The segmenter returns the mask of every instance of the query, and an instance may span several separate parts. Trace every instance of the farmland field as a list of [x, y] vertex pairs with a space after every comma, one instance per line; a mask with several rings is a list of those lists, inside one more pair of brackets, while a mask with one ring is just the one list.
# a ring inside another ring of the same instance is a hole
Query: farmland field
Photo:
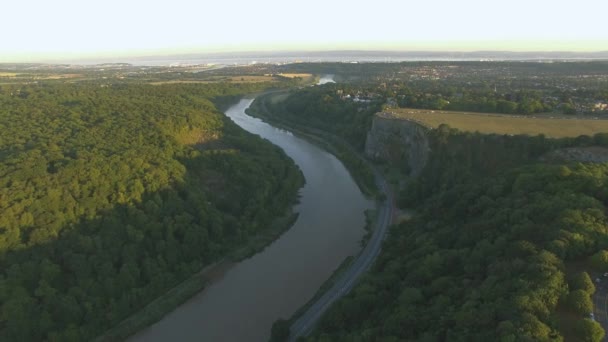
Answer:
[[283, 77], [290, 78], [294, 78], [298, 77], [303, 78], [308, 78], [312, 76], [312, 74], [308, 73], [282, 73], [278, 75]]
[[543, 134], [549, 137], [576, 137], [580, 135], [591, 135], [602, 132], [608, 132], [608, 120], [593, 118], [575, 118], [564, 116], [549, 116], [545, 114], [537, 116], [524, 116], [445, 111], [412, 109], [391, 109], [389, 113], [385, 111], [384, 116], [412, 120], [432, 128], [436, 128], [441, 124], [447, 124], [451, 127], [464, 131], [503, 134], [523, 134], [534, 135]]

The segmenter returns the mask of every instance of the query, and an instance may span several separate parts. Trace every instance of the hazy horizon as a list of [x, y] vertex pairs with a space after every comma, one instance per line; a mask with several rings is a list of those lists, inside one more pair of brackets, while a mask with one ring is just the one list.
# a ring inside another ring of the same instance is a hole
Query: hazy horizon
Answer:
[[0, 60], [0, 64], [56, 64], [89, 65], [113, 63], [120, 63], [155, 66], [208, 64], [229, 65], [239, 65], [255, 63], [333, 62], [390, 62], [413, 61], [527, 61], [588, 60], [608, 60], [608, 50], [596, 51], [532, 51], [490, 50], [456, 51], [444, 50], [363, 50], [345, 49], [343, 50], [271, 50], [249, 51], [189, 52], [184, 53], [114, 54], [98, 54], [87, 56], [32, 58], [25, 58], [13, 60]]
[[372, 3], [361, 1], [332, 1], [312, 0], [293, 9], [278, 0], [261, 0], [254, 2], [235, 1], [213, 2], [204, 4], [191, 0], [121, 2], [120, 0], [90, 1], [86, 5], [74, 0], [59, 0], [51, 2], [36, 0], [25, 0], [5, 4], [5, 13], [19, 14], [4, 17], [0, 24], [0, 29], [7, 33], [0, 48], [0, 62], [37, 62], [99, 58], [124, 58], [186, 54], [228, 53], [240, 51], [325, 51], [348, 50], [432, 51], [462, 52], [481, 51], [565, 51], [588, 52], [608, 50], [608, 32], [603, 26], [603, 20], [594, 13], [607, 13], [608, 3], [591, 0], [579, 0], [574, 7], [571, 2], [541, 0], [532, 2], [523, 0], [491, 5], [479, 0], [408, 2], [378, 0]]

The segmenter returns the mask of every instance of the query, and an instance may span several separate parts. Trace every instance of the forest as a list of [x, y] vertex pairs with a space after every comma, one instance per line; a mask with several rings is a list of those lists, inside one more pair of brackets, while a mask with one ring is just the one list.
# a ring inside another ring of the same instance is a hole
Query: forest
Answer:
[[300, 170], [279, 148], [242, 130], [218, 111], [217, 106], [225, 106], [238, 95], [267, 89], [270, 84], [191, 84], [153, 85], [89, 82], [66, 84], [57, 82], [0, 87], [0, 267], [0, 341], [76, 341], [91, 340], [205, 266], [221, 259], [289, 210], [303, 181]]
[[[462, 132], [442, 124], [438, 129], [428, 131], [432, 153], [425, 168], [418, 178], [404, 178], [400, 181], [406, 184], [398, 197], [398, 207], [414, 209], [416, 213], [413, 218], [392, 227], [379, 258], [371, 270], [351, 293], [331, 307], [307, 341], [561, 341], [600, 341], [605, 333], [601, 326], [589, 316], [593, 309], [592, 298], [595, 288], [590, 275], [608, 271], [608, 219], [605, 214], [608, 201], [608, 165], [559, 161], [543, 161], [542, 157], [550, 151], [568, 147], [608, 146], [608, 133], [573, 138], [549, 139], [542, 136], [515, 136]], [[350, 85], [341, 84], [296, 91], [283, 101], [274, 113], [288, 122], [317, 129], [342, 137], [359, 149], [369, 126], [370, 112], [360, 105], [340, 105], [335, 88], [347, 89]]]
[[[600, 325], [588, 317], [592, 311], [591, 296], [595, 290], [587, 272], [580, 276], [588, 267], [569, 272], [571, 265], [594, 265], [589, 261], [608, 247], [608, 221], [605, 214], [608, 200], [608, 168], [607, 164], [555, 163], [539, 163], [539, 156], [558, 147], [595, 145], [606, 146], [606, 133], [590, 138], [551, 140], [543, 137], [482, 135], [462, 132], [443, 126], [429, 133], [432, 143], [431, 159], [419, 178], [411, 180], [401, 193], [399, 206], [416, 209], [415, 218], [392, 227], [379, 260], [354, 291], [330, 309], [309, 341], [366, 341], [375, 340], [398, 341], [428, 341], [447, 340], [470, 341], [553, 341], [557, 340], [600, 341], [605, 334]], [[584, 290], [577, 278], [583, 277], [590, 286]], [[599, 272], [606, 268], [603, 260], [593, 270]]]
[[513, 168], [494, 177], [462, 184], [436, 194], [417, 207], [419, 213], [414, 219], [393, 228], [380, 258], [371, 272], [351, 294], [331, 309], [321, 322], [319, 331], [310, 341], [403, 340], [433, 341], [442, 340], [552, 341], [562, 340], [567, 333], [560, 324], [558, 309], [560, 305], [576, 315], [575, 326], [585, 326], [573, 333], [580, 341], [600, 341], [604, 334], [599, 324], [589, 319], [590, 309], [576, 310], [579, 301], [590, 301], [586, 293], [572, 305], [567, 302], [578, 289], [567, 278], [565, 263], [587, 258], [606, 246], [605, 184], [608, 168], [604, 165], [579, 165], [570, 166], [558, 165], [535, 165]]
[[366, 135], [370, 127], [374, 113], [381, 109], [382, 101], [376, 101], [364, 107], [351, 103], [340, 101], [336, 94], [337, 85], [328, 84], [321, 87], [310, 87], [277, 94], [268, 94], [257, 97], [248, 110], [249, 114], [271, 122], [276, 126], [285, 126], [314, 140], [341, 160], [345, 165], [363, 193], [367, 195], [375, 195], [377, 191], [375, 179], [372, 171], [367, 162], [362, 159], [362, 152], [364, 147]]

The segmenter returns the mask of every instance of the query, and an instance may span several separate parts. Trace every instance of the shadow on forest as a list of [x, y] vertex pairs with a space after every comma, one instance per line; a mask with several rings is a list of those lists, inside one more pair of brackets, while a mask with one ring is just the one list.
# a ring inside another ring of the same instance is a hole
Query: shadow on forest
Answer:
[[142, 194], [141, 200], [115, 205], [110, 209], [97, 212], [86, 210], [77, 222], [62, 228], [56, 238], [6, 253], [0, 259], [4, 271], [0, 279], [0, 294], [3, 301], [3, 319], [0, 323], [0, 340], [22, 341], [39, 340], [77, 341], [90, 339], [104, 332], [207, 265], [224, 257], [228, 251], [244, 244], [248, 238], [268, 227], [275, 218], [283, 215], [293, 202], [302, 181], [301, 173], [281, 150], [257, 138], [253, 144], [246, 132], [227, 137], [224, 142], [234, 149], [218, 150], [203, 146], [180, 160], [186, 169], [183, 179], [157, 192]]

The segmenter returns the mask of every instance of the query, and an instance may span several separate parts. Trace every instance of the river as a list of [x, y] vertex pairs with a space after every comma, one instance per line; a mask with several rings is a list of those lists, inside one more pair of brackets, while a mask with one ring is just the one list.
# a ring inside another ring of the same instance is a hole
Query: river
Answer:
[[[285, 130], [281, 130], [244, 113], [254, 99], [243, 99], [224, 113], [245, 130], [257, 134], [282, 148], [300, 167], [306, 179], [306, 184], [300, 191], [300, 202], [294, 209], [300, 214], [293, 226], [278, 239], [261, 252], [234, 265], [224, 272], [220, 272], [204, 290], [154, 324], [132, 337], [129, 341], [214, 341], [238, 342], [245, 341], [267, 341], [274, 321], [280, 318], [288, 318], [311, 298], [322, 284], [347, 256], [355, 254], [360, 250], [360, 241], [364, 234], [364, 210], [375, 206], [372, 201], [365, 199], [346, 169], [336, 157]], [[325, 77], [324, 81], [332, 81]]]

